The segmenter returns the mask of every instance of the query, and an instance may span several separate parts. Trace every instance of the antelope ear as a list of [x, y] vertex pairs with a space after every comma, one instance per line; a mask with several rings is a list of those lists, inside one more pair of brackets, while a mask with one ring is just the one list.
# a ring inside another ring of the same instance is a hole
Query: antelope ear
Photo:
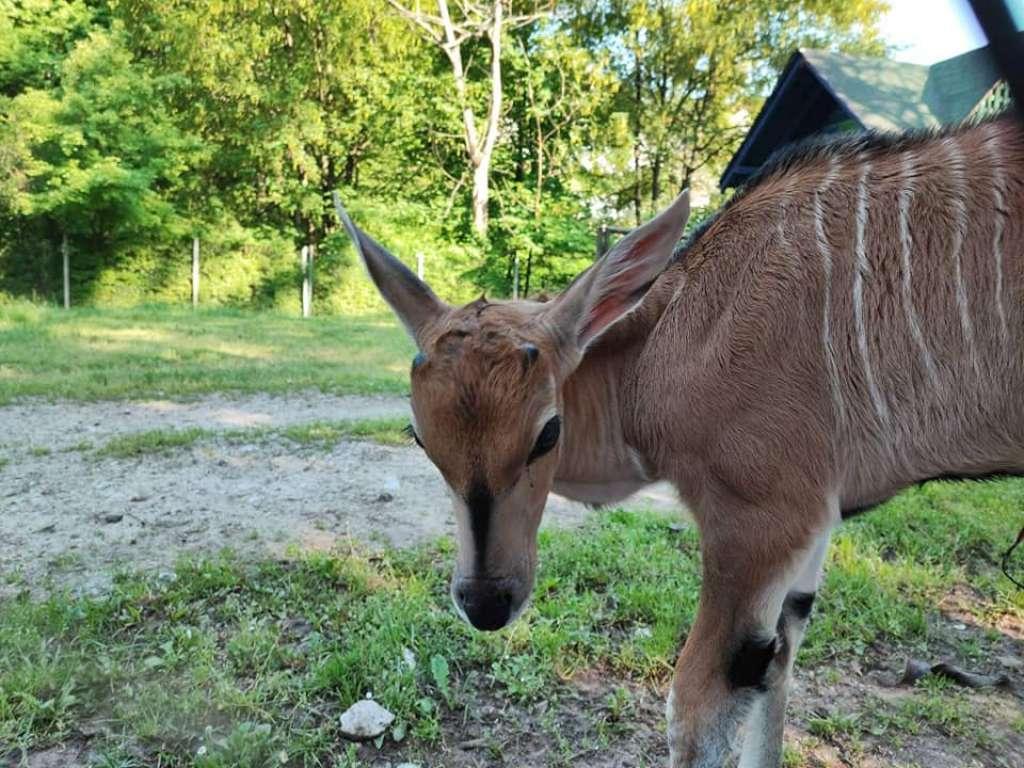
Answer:
[[429, 287], [398, 259], [354, 224], [341, 204], [339, 194], [334, 191], [334, 203], [338, 217], [350, 236], [372, 280], [383, 297], [401, 321], [418, 347], [422, 348], [422, 333], [426, 326], [446, 312], [449, 307], [437, 297]]
[[580, 354], [607, 329], [638, 306], [654, 281], [667, 265], [682, 234], [689, 215], [689, 189], [683, 191], [671, 205], [648, 222], [629, 233], [612, 249], [577, 278], [564, 293], [555, 300], [548, 311], [550, 321]]

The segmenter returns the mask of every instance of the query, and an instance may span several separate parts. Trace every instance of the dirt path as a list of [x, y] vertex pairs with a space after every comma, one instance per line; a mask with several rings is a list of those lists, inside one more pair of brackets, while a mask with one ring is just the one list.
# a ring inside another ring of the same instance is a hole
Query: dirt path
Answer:
[[[36, 588], [52, 582], [101, 593], [119, 568], [169, 569], [183, 553], [214, 553], [225, 546], [242, 553], [282, 553], [294, 544], [302, 549], [331, 548], [348, 537], [370, 544], [385, 542], [405, 547], [452, 531], [449, 500], [439, 475], [419, 449], [345, 441], [328, 450], [258, 434], [254, 428], [287, 426], [322, 420], [378, 418], [407, 414], [407, 400], [393, 397], [343, 397], [307, 393], [285, 396], [211, 397], [185, 403], [162, 401], [99, 403], [27, 403], [0, 409], [0, 579], [0, 595], [27, 584]], [[253, 428], [253, 441], [206, 440], [181, 450], [126, 459], [98, 458], [94, 451], [77, 449], [84, 441], [98, 447], [115, 435], [192, 427], [221, 431]], [[577, 525], [589, 512], [584, 506], [553, 495], [545, 516], [545, 525]], [[632, 500], [633, 505], [674, 509], [677, 504], [670, 488], [657, 486]]]

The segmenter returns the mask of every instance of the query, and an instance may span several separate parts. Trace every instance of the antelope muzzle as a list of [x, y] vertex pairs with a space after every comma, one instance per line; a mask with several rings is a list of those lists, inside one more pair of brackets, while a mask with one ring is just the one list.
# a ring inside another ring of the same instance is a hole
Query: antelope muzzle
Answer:
[[455, 605], [460, 614], [476, 629], [484, 631], [497, 631], [510, 623], [522, 612], [529, 594], [529, 585], [524, 585], [519, 579], [509, 578], [467, 578], [456, 575], [452, 583], [451, 593]]

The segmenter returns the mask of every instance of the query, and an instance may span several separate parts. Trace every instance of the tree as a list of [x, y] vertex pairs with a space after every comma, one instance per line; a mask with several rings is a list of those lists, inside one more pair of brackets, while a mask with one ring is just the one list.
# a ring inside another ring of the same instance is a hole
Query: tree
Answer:
[[174, 229], [179, 221], [170, 198], [199, 143], [178, 129], [162, 104], [161, 90], [166, 84], [147, 75], [131, 58], [117, 32], [98, 29], [76, 44], [56, 69], [61, 86], [53, 89], [26, 88], [6, 104], [1, 143], [9, 149], [11, 170], [18, 182], [10, 205], [25, 221], [41, 223], [43, 235], [53, 241], [69, 236], [96, 249], [128, 240], [143, 240]]
[[[459, 0], [459, 15], [452, 17], [447, 0], [437, 0], [438, 16], [407, 7], [397, 0], [389, 0], [390, 4], [421, 31], [429, 41], [441, 49], [451, 65], [454, 91], [462, 116], [466, 158], [473, 177], [471, 205], [473, 226], [478, 235], [486, 237], [488, 226], [491, 163], [500, 132], [503, 98], [502, 65], [502, 39], [507, 30], [532, 23], [549, 12], [550, 3], [545, 0], [534, 0], [525, 12], [506, 14], [505, 5], [513, 6], [510, 0]], [[485, 37], [490, 48], [490, 68], [486, 84], [487, 108], [482, 127], [478, 125], [468, 83], [469, 75], [463, 61], [463, 44]]]
[[696, 171], [721, 165], [736, 148], [781, 65], [795, 47], [826, 47], [852, 53], [884, 53], [875, 22], [886, 8], [884, 0], [582, 0], [568, 21], [583, 44], [593, 51], [613, 51], [609, 64], [621, 81], [618, 109], [629, 116], [632, 147], [630, 183], [618, 190], [620, 200], [630, 199], [637, 224], [643, 217], [643, 198], [649, 198], [649, 210], [657, 210], [664, 200], [690, 184]]
[[198, 0], [125, 0], [120, 8], [138, 50], [156, 69], [178, 73], [181, 82], [175, 108], [215, 149], [204, 175], [244, 223], [268, 223], [291, 228], [298, 244], [316, 244], [335, 226], [329, 203], [331, 191], [340, 185], [360, 187], [367, 163], [385, 164], [390, 181], [408, 170], [401, 152], [404, 143], [416, 142], [413, 93], [424, 94], [420, 47], [401, 22], [374, 0], [297, 0], [284, 4], [230, 0], [214, 5]]

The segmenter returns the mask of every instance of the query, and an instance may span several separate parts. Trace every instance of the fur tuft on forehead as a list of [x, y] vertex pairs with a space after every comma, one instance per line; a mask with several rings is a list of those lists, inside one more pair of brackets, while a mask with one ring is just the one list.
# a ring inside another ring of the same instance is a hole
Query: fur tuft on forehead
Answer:
[[482, 298], [450, 313], [434, 331], [425, 346], [430, 364], [423, 369], [421, 383], [432, 391], [457, 400], [459, 413], [468, 419], [476, 421], [502, 417], [508, 408], [519, 408], [549, 373], [549, 366], [532, 364], [549, 356], [543, 351], [536, 350], [539, 344], [530, 314], [522, 304], [491, 303]]

